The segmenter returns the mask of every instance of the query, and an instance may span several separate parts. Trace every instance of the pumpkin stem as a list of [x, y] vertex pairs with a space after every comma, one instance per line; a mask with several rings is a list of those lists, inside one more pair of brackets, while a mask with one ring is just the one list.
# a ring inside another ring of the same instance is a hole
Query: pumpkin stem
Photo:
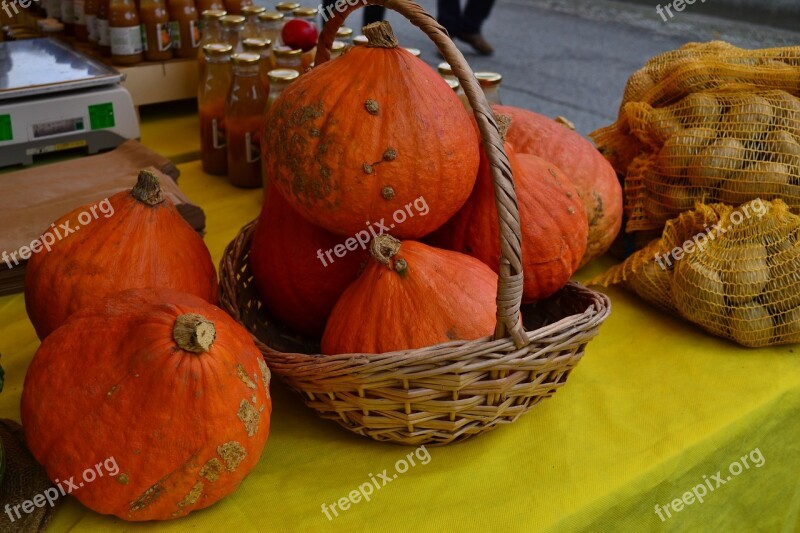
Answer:
[[506, 141], [507, 134], [512, 122], [512, 117], [508, 115], [499, 113], [495, 115], [495, 119], [497, 124], [499, 133], [504, 144]]
[[397, 48], [399, 44], [394, 35], [391, 25], [386, 20], [365, 25], [362, 29], [363, 34], [368, 38], [368, 47], [391, 48]]
[[157, 176], [152, 172], [148, 170], [141, 170], [138, 175], [138, 179], [137, 183], [132, 189], [131, 194], [135, 199], [152, 207], [164, 201], [164, 196]]
[[216, 337], [215, 324], [199, 314], [191, 313], [187, 313], [177, 317], [173, 331], [173, 338], [180, 348], [186, 351], [197, 353], [204, 353], [209, 351]]
[[370, 253], [375, 260], [387, 267], [391, 268], [390, 261], [399, 252], [401, 245], [400, 241], [388, 234], [381, 234], [373, 239], [370, 246]]

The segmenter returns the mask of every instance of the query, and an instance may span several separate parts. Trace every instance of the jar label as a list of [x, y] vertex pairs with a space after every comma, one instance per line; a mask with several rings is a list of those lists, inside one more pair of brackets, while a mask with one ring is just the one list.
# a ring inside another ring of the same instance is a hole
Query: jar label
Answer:
[[172, 47], [171, 31], [170, 30], [169, 23], [156, 23], [156, 33], [158, 41], [158, 51], [162, 52], [168, 50]]
[[181, 48], [181, 44], [180, 23], [177, 21], [168, 21], [171, 45], [174, 49], [178, 50]]
[[255, 133], [247, 132], [245, 135], [246, 163], [253, 163], [259, 161], [261, 156], [260, 151], [260, 145], [258, 141]]
[[212, 122], [212, 140], [214, 149], [218, 149], [225, 148], [227, 144], [224, 131], [221, 126], [219, 119], [213, 117]]
[[74, 20], [75, 24], [80, 25], [86, 25], [86, 18], [84, 8], [85, 0], [74, 0]]
[[109, 21], [106, 19], [102, 19], [98, 18], [96, 21], [98, 40], [99, 45], [104, 46], [110, 46], [110, 42]]
[[121, 56], [134, 55], [142, 52], [142, 45], [141, 28], [139, 25], [130, 27], [110, 27], [110, 36], [112, 55]]
[[142, 48], [143, 52], [145, 52], [149, 51], [148, 40], [146, 28], [145, 24], [141, 24], [140, 27], [142, 43]]
[[201, 35], [200, 28], [196, 20], [191, 20], [189, 29], [190, 31], [191, 40], [192, 48], [196, 48], [200, 45]]
[[63, 0], [61, 3], [61, 16], [63, 24], [70, 24], [74, 23], [74, 7], [73, 0]]
[[85, 18], [88, 35], [88, 40], [92, 42], [98, 41], [97, 19], [96, 15], [85, 15]]

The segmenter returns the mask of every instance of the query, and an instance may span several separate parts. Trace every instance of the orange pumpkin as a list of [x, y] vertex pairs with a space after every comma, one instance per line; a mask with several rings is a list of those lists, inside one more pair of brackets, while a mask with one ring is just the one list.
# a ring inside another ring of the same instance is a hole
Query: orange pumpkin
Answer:
[[469, 195], [476, 177], [479, 159], [479, 138], [457, 96], [434, 70], [397, 44], [386, 22], [364, 28], [371, 45], [351, 48], [347, 53], [304, 74], [285, 89], [268, 113], [265, 138], [270, 151], [266, 172], [290, 204], [307, 220], [336, 234], [351, 236], [373, 223], [392, 220], [392, 215], [421, 197], [431, 207], [428, 215], [411, 217], [393, 229], [392, 234], [405, 238], [419, 238], [439, 227], [461, 207]]
[[217, 303], [217, 276], [209, 252], [200, 236], [182, 217], [169, 199], [164, 197], [157, 178], [153, 173], [142, 170], [139, 175], [137, 185], [130, 191], [121, 192], [100, 203], [107, 202], [102, 216], [94, 216], [89, 224], [83, 222], [92, 208], [97, 215], [98, 208], [93, 205], [83, 206], [62, 217], [47, 229], [48, 233], [58, 232], [64, 238], [55, 242], [51, 249], [32, 255], [27, 265], [25, 284], [26, 309], [40, 339], [44, 339], [74, 312], [92, 305], [95, 301], [115, 292], [131, 288], [166, 287], [194, 294], [213, 303]]
[[604, 253], [610, 247], [621, 227], [623, 212], [622, 190], [616, 173], [610, 164], [590, 142], [576, 132], [549, 118], [530, 111], [510, 106], [493, 106], [494, 112], [512, 117], [512, 122], [507, 134], [507, 141], [520, 153], [538, 156], [558, 167], [570, 180], [580, 194], [588, 219], [589, 227], [588, 244], [581, 266]]
[[[318, 338], [322, 335], [329, 315], [339, 297], [360, 272], [361, 265], [368, 255], [353, 237], [346, 239], [311, 224], [294, 211], [277, 191], [271, 185], [267, 190], [264, 206], [254, 233], [249, 257], [257, 291], [261, 299], [274, 317], [294, 331]], [[368, 243], [369, 233], [365, 231], [367, 237], [358, 235], [362, 242]]]
[[[520, 213], [524, 283], [523, 290], [523, 301], [529, 303], [551, 295], [564, 286], [577, 269], [586, 250], [588, 230], [587, 218], [578, 192], [568, 179], [557, 167], [541, 158], [524, 154], [517, 154], [510, 144], [504, 145], [512, 168]], [[471, 197], [459, 213], [427, 240], [432, 244], [476, 257], [498, 272], [500, 259], [499, 226], [493, 183], [488, 161], [482, 149], [482, 160], [477, 182]], [[498, 121], [502, 130], [508, 127], [507, 118], [500, 116]]]
[[401, 242], [388, 235], [381, 235], [373, 240], [370, 248], [374, 261], [370, 261], [362, 275], [346, 290], [333, 309], [324, 333], [321, 346], [323, 354], [356, 353], [380, 353], [419, 348], [460, 339], [471, 340], [491, 335], [495, 328], [497, 275], [483, 263], [469, 256], [435, 248], [413, 241]]
[[233, 491], [257, 463], [269, 436], [271, 405], [269, 390], [270, 373], [248, 332], [220, 309], [195, 296], [162, 288], [126, 290], [73, 315], [41, 344], [27, 372], [20, 408], [26, 439], [32, 454], [45, 468], [51, 481], [72, 479], [83, 484], [71, 494], [93, 511], [133, 521], [172, 519], [211, 505]]

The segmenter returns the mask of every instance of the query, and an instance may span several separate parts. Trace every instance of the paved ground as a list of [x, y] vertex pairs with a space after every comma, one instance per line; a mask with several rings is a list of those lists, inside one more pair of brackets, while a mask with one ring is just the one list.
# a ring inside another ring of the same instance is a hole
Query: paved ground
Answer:
[[[493, 70], [502, 73], [505, 79], [501, 90], [504, 103], [525, 107], [550, 116], [563, 115], [574, 121], [579, 132], [585, 134], [614, 120], [627, 78], [653, 55], [676, 48], [687, 42], [720, 39], [749, 48], [800, 44], [800, 23], [797, 32], [766, 26], [717, 18], [692, 12], [690, 6], [666, 23], [655, 13], [655, 4], [644, 5], [602, 0], [498, 0], [483, 33], [497, 49], [495, 56], [488, 58], [478, 56], [460, 44], [473, 70]], [[422, 33], [395, 14], [389, 16], [402, 45], [421, 48], [424, 59], [433, 66], [440, 61], [433, 46]], [[420, 0], [421, 5], [435, 15], [435, 0]], [[354, 16], [360, 21], [360, 12]]]

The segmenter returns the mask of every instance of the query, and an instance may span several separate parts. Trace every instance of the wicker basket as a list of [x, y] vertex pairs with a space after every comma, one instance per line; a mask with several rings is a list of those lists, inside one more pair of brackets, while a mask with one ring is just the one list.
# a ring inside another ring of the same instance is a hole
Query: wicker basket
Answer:
[[[572, 282], [553, 296], [534, 305], [521, 306], [522, 286], [519, 215], [511, 172], [493, 115], [473, 74], [443, 28], [418, 5], [408, 0], [373, 0], [368, 3], [383, 5], [404, 15], [432, 39], [457, 75], [475, 112], [493, 174], [501, 231], [501, 256], [497, 303], [497, 327], [494, 337], [470, 341], [456, 341], [415, 350], [382, 354], [319, 355], [319, 342], [295, 336], [271, 318], [257, 296], [249, 263], [249, 251], [255, 222], [246, 225], [226, 250], [220, 267], [220, 305], [252, 332], [271, 370], [299, 394], [323, 418], [332, 419], [353, 432], [378, 440], [410, 445], [440, 445], [461, 440], [511, 422], [562, 386], [610, 311], [610, 301], [603, 295]], [[349, 5], [344, 13], [334, 13], [321, 35], [315, 64], [326, 62], [336, 31], [353, 7]]]

